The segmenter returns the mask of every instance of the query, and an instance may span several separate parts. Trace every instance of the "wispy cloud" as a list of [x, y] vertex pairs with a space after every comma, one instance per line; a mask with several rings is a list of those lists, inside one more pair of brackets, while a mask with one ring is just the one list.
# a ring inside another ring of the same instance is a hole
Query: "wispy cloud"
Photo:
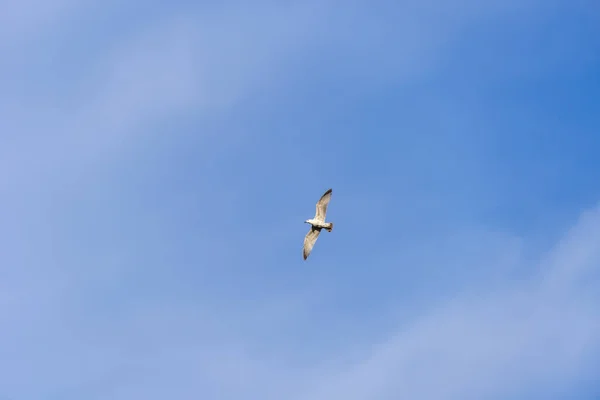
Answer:
[[20, 2], [13, 2], [5, 1], [2, 5], [2, 12], [0, 18], [0, 51], [19, 52], [19, 47], [27, 43], [52, 28], [64, 18], [75, 13], [79, 4], [70, 0], [55, 0], [51, 2], [47, 2], [36, 0], [28, 0]]
[[[7, 133], [5, 151], [3, 158], [6, 167], [23, 159], [25, 150], [39, 164], [38, 169], [47, 169], [48, 163], [59, 165], [72, 158], [87, 160], [108, 149], [120, 148], [141, 135], [152, 135], [149, 124], [174, 113], [194, 113], [203, 115], [208, 111], [217, 112], [224, 107], [231, 107], [241, 96], [248, 95], [248, 87], [264, 83], [267, 75], [288, 47], [293, 45], [303, 34], [302, 24], [310, 21], [309, 16], [302, 14], [303, 9], [283, 7], [279, 10], [255, 8], [250, 15], [235, 9], [228, 12], [227, 6], [224, 10], [211, 10], [173, 17], [125, 37], [115, 36], [113, 45], [93, 56], [95, 61], [79, 60], [85, 68], [74, 72], [76, 87], [67, 79], [58, 87], [32, 89], [32, 94], [27, 98], [20, 94], [25, 83], [16, 87], [14, 91], [18, 106], [8, 102], [4, 103], [9, 117], [3, 124]], [[24, 112], [23, 104], [32, 102], [34, 107]], [[59, 59], [47, 67], [59, 69]], [[224, 29], [228, 26], [236, 26], [235, 30]], [[279, 32], [278, 36], [271, 35], [275, 31]], [[29, 142], [34, 136], [36, 143]], [[30, 132], [22, 136], [21, 131]]]
[[[584, 215], [571, 232], [567, 233], [558, 245], [538, 261], [520, 261], [522, 270], [533, 271], [532, 275], [517, 282], [505, 276], [492, 288], [476, 286], [466, 292], [456, 293], [450, 301], [435, 305], [411, 321], [406, 320], [384, 340], [365, 347], [363, 355], [350, 365], [325, 376], [316, 392], [308, 392], [307, 399], [341, 397], [353, 399], [410, 397], [417, 396], [429, 399], [488, 398], [505, 398], [527, 393], [544, 396], [563, 390], [565, 386], [586, 372], [590, 362], [597, 360], [600, 342], [600, 315], [594, 305], [599, 300], [596, 291], [598, 280], [589, 274], [596, 274], [600, 255], [594, 244], [600, 234], [600, 212], [596, 209]], [[466, 267], [477, 269], [476, 264]]]

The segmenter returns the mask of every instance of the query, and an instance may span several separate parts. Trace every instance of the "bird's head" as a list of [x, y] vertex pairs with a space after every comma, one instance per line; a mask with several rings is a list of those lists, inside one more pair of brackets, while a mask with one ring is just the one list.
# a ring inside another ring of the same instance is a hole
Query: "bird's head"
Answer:
[[304, 223], [309, 223], [310, 220], [305, 220]]

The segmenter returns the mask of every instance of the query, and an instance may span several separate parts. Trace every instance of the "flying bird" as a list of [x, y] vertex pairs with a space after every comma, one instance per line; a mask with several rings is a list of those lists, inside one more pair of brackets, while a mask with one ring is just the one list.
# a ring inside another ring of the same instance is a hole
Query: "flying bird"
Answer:
[[303, 257], [305, 261], [310, 254], [317, 240], [322, 229], [324, 228], [329, 232], [331, 232], [333, 227], [333, 223], [325, 221], [328, 205], [331, 199], [332, 189], [328, 189], [322, 196], [316, 204], [316, 212], [314, 218], [306, 220], [305, 223], [311, 224], [311, 229], [304, 238]]

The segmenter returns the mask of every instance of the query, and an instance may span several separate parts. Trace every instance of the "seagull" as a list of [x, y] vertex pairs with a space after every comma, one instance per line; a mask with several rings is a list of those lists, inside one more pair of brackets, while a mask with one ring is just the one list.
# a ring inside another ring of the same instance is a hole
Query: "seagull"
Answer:
[[332, 189], [328, 189], [322, 196], [316, 204], [316, 210], [315, 217], [303, 222], [310, 224], [311, 228], [305, 237], [303, 251], [303, 257], [305, 261], [310, 254], [317, 239], [322, 229], [324, 228], [329, 232], [331, 232], [334, 224], [330, 222], [325, 222], [325, 219], [328, 205], [331, 199]]

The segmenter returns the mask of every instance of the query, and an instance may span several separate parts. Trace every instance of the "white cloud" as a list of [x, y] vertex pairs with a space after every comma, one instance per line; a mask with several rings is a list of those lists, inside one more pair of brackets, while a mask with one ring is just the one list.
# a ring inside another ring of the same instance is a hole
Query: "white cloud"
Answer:
[[[79, 169], [98, 160], [111, 160], [115, 154], [157, 133], [151, 126], [163, 118], [179, 115], [216, 115], [227, 111], [241, 99], [269, 84], [273, 71], [286, 62], [286, 56], [315, 35], [305, 27], [321, 16], [310, 3], [299, 7], [294, 6], [235, 8], [225, 7], [212, 10], [193, 11], [186, 15], [171, 17], [123, 37], [116, 35], [113, 46], [93, 56], [93, 63], [82, 62], [86, 69], [77, 69], [77, 75], [48, 91], [37, 87], [29, 94], [21, 88], [28, 80], [28, 76], [12, 76], [12, 81], [20, 81], [16, 88], [0, 97], [0, 104], [8, 117], [0, 122], [2, 146], [0, 156], [3, 172], [0, 180], [4, 188], [35, 176], [38, 183], [46, 173], [68, 173], [73, 165], [79, 165]], [[35, 49], [30, 49], [34, 61]], [[169, 132], [175, 138], [178, 132]], [[16, 170], [20, 173], [5, 173]]]
[[14, 1], [8, 0], [3, 0], [0, 4], [0, 51], [15, 50], [20, 46], [26, 45], [29, 40], [34, 39], [44, 32], [53, 27], [64, 18], [76, 12], [81, 5], [86, 3], [84, 1], [60, 0], [43, 1], [37, 0]]
[[[451, 399], [502, 398], [527, 391], [540, 385], [550, 391], [572, 382], [580, 374], [585, 374], [587, 363], [597, 357], [600, 343], [600, 313], [597, 309], [599, 281], [600, 253], [596, 244], [600, 238], [600, 209], [586, 214], [558, 246], [549, 259], [544, 260], [534, 269], [539, 275], [523, 281], [517, 281], [504, 278], [503, 283], [491, 291], [486, 287], [470, 287], [469, 291], [457, 293], [452, 301], [432, 308], [412, 322], [405, 321], [399, 330], [382, 343], [373, 343], [373, 350], [363, 349], [366, 353], [362, 360], [323, 377], [316, 390], [311, 390], [302, 399], [327, 399], [332, 398], [363, 399], [377, 398], [385, 399], [418, 397], [424, 399]], [[597, 275], [594, 281], [584, 281], [591, 271]]]

